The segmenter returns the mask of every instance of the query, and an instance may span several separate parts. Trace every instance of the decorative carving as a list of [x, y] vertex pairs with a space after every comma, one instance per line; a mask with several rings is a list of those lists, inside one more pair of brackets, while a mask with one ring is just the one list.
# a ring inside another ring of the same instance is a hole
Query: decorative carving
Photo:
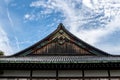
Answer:
[[60, 36], [59, 38], [58, 36], [58, 43], [61, 45], [65, 43], [65, 37], [64, 36]]
[[59, 33], [62, 34], [65, 32], [62, 30], [60, 30]]
[[65, 34], [63, 30], [60, 30], [58, 34], [54, 39], [55, 42], [58, 42], [58, 44], [62, 45], [67, 41], [69, 40], [67, 36]]

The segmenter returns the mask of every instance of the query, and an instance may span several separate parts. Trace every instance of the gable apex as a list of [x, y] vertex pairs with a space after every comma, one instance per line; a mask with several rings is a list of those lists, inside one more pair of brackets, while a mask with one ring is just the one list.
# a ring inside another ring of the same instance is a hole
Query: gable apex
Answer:
[[65, 27], [62, 23], [60, 23], [57, 28], [53, 33], [56, 32], [64, 31], [65, 33], [67, 31]]
[[65, 28], [63, 24], [61, 22], [58, 26], [58, 28]]

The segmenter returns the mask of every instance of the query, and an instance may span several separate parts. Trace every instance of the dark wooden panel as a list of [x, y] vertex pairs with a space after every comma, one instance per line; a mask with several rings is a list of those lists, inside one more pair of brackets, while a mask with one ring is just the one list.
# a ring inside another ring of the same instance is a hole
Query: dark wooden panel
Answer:
[[34, 50], [33, 54], [62, 54], [60, 53], [65, 54], [84, 54], [91, 55], [89, 54], [94, 55], [92, 54], [86, 50], [82, 48], [81, 48], [75, 44], [74, 43], [66, 42], [64, 44], [60, 44], [57, 42], [54, 42], [50, 43], [42, 47], [35, 50]]

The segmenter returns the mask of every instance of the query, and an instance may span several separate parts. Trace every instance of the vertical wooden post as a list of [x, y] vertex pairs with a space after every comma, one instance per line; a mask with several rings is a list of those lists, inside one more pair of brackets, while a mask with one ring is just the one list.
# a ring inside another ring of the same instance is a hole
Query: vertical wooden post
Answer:
[[108, 71], [108, 76], [109, 80], [111, 80], [110, 77], [111, 79], [110, 70], [108, 70]]
[[84, 80], [84, 70], [82, 70], [82, 80]]
[[32, 80], [32, 70], [30, 70], [30, 80]]
[[58, 68], [56, 71], [56, 80], [59, 80], [58, 72]]

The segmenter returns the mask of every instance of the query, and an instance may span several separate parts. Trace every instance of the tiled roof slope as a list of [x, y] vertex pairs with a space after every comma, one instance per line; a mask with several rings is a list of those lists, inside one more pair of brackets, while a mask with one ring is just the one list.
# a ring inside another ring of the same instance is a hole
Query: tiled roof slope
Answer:
[[4, 58], [0, 58], [0, 63], [107, 63], [116, 62], [120, 62], [120, 57], [106, 57], [100, 56], [102, 57], [98, 56], [38, 56], [34, 57], [36, 56], [32, 57], [33, 56], [29, 57], [14, 57]]

